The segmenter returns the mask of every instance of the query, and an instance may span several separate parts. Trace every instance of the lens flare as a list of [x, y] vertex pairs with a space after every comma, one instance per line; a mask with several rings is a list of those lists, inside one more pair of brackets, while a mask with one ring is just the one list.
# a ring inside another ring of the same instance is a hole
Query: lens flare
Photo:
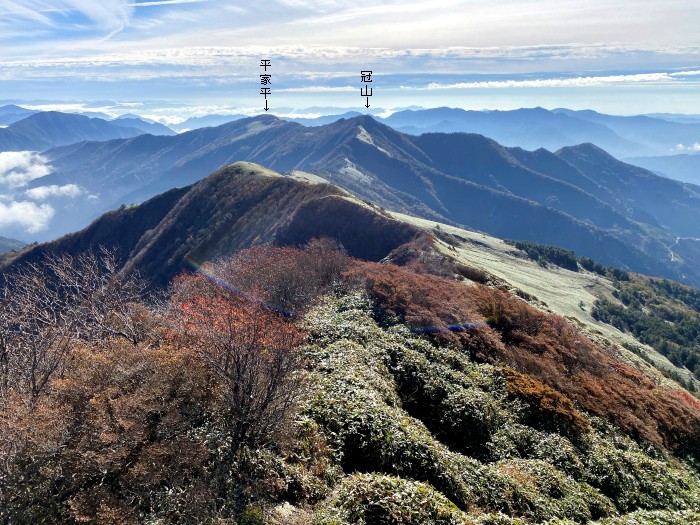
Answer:
[[200, 274], [208, 280], [220, 286], [230, 292], [254, 304], [288, 318], [295, 318], [298, 317], [294, 314], [266, 303], [251, 294], [238, 289], [223, 279], [211, 273], [201, 264], [186, 256], [185, 262], [193, 268], [195, 272]]

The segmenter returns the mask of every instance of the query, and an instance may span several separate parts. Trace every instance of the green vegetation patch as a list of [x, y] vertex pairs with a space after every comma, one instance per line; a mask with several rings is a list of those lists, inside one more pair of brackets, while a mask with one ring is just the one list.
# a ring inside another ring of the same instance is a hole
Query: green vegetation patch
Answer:
[[526, 253], [528, 257], [542, 266], [546, 268], [549, 263], [578, 273], [580, 267], [594, 273], [617, 280], [621, 280], [626, 281], [630, 278], [628, 273], [620, 269], [603, 265], [587, 257], [578, 257], [574, 251], [555, 246], [539, 244], [527, 241], [523, 241], [505, 240], [506, 243]]
[[[338, 299], [330, 299], [307, 314], [307, 327], [314, 343], [307, 351], [317, 388], [303, 415], [313, 421], [327, 440], [334, 458], [348, 475], [317, 515], [319, 523], [392, 523], [397, 522], [448, 523], [468, 517], [478, 523], [536, 523], [554, 519], [583, 523], [637, 509], [687, 509], [700, 504], [698, 481], [683, 464], [674, 464], [663, 456], [646, 451], [605, 422], [580, 412], [586, 423], [575, 436], [567, 436], [563, 429], [533, 422], [538, 413], [522, 399], [511, 397], [502, 369], [471, 361], [466, 351], [436, 346], [410, 333], [403, 324], [381, 329], [372, 317], [372, 305], [363, 294], [357, 293]], [[416, 491], [432, 501], [417, 508], [404, 502], [402, 492], [409, 495]]]
[[[597, 301], [591, 313], [595, 319], [612, 325], [621, 330], [631, 333], [643, 343], [647, 344], [666, 357], [677, 366], [685, 367], [693, 373], [696, 378], [700, 380], [700, 291], [663, 279], [656, 279], [638, 276], [627, 282], [618, 281], [614, 295], [620, 300], [622, 304], [603, 299]], [[691, 390], [695, 388], [692, 382], [687, 385]]]

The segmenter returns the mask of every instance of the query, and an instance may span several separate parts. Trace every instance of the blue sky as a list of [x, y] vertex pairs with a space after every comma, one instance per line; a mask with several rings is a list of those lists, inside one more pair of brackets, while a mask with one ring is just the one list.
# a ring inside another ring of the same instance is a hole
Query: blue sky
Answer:
[[272, 59], [272, 109], [330, 106], [362, 110], [359, 73], [364, 68], [374, 70], [372, 108], [453, 106], [471, 109], [506, 109], [532, 106], [586, 108], [620, 114], [656, 112], [700, 113], [700, 3], [695, 0], [638, 1], [564, 0], [471, 0], [370, 2], [362, 0], [270, 0], [256, 3], [209, 0], [134, 1], [130, 0], [0, 0], [0, 99], [44, 107], [97, 109], [113, 114], [132, 110], [166, 122], [211, 112], [259, 113], [259, 59]]

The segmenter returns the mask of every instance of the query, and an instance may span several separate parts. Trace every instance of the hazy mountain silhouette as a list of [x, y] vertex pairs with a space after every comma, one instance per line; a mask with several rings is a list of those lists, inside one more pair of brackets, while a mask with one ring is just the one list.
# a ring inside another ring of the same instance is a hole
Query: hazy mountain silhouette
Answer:
[[639, 166], [658, 174], [677, 180], [694, 184], [700, 185], [700, 154], [679, 154], [675, 155], [650, 157], [633, 157], [624, 160], [631, 164]]
[[7, 252], [13, 250], [17, 250], [21, 248], [27, 244], [18, 240], [0, 236], [0, 253]]
[[7, 105], [0, 107], [0, 125], [6, 126], [19, 121], [33, 114], [37, 113], [37, 111], [27, 109], [14, 105]]
[[233, 114], [235, 115], [221, 115], [214, 114], [197, 117], [191, 117], [178, 124], [172, 124], [168, 127], [178, 132], [188, 131], [208, 127], [216, 127], [245, 117], [245, 115]]
[[89, 140], [100, 141], [118, 138], [133, 137], [144, 133], [139, 129], [117, 124], [96, 118], [89, 118], [85, 116], [51, 111], [35, 113], [5, 128], [0, 129], [0, 151], [39, 151], [55, 147]]
[[110, 121], [112, 123], [121, 126], [140, 130], [144, 133], [155, 135], [168, 135], [170, 136], [178, 134], [174, 130], [162, 124], [137, 117], [129, 117], [123, 116]]

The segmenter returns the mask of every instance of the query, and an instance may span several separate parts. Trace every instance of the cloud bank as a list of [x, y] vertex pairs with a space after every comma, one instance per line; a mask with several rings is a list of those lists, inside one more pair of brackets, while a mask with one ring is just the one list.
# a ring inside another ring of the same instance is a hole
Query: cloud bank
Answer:
[[51, 197], [64, 197], [73, 198], [84, 194], [84, 190], [79, 186], [75, 184], [62, 185], [62, 186], [57, 185], [41, 186], [24, 191], [26, 196], [33, 200], [39, 201], [43, 201]]
[[13, 201], [8, 204], [0, 203], [0, 227], [14, 227], [18, 226], [24, 229], [28, 234], [36, 233], [47, 228], [51, 219], [55, 216], [55, 211], [50, 205], [46, 204], [37, 205], [36, 203], [27, 201]]
[[0, 152], [0, 185], [6, 186], [10, 189], [20, 188], [26, 186], [28, 182], [46, 175], [50, 173], [50, 169], [47, 165], [47, 160], [42, 156], [34, 152], [23, 151], [25, 152]]
[[33, 234], [48, 228], [50, 222], [55, 215], [55, 210], [50, 204], [36, 201], [42, 201], [53, 196], [73, 197], [83, 193], [81, 189], [74, 185], [58, 186], [47, 186], [20, 191], [32, 181], [52, 172], [46, 158], [35, 152], [23, 151], [25, 152], [0, 152], [0, 228], [21, 229], [24, 233]]

